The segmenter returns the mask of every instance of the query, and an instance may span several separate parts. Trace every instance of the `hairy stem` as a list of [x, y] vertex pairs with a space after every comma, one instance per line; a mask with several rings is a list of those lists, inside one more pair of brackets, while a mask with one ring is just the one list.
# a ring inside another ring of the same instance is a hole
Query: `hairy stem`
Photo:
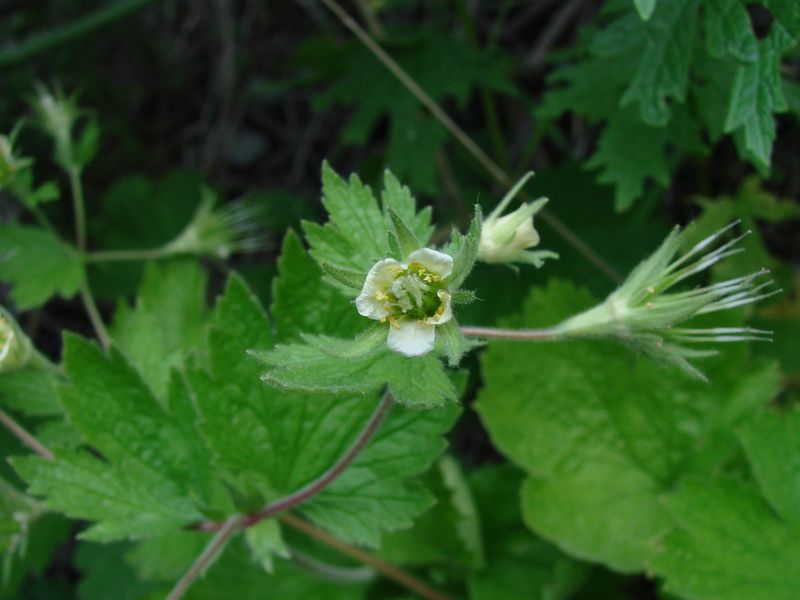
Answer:
[[488, 327], [482, 327], [464, 326], [460, 328], [463, 335], [467, 337], [478, 337], [490, 339], [500, 339], [526, 341], [554, 341], [559, 339], [563, 339], [563, 332], [557, 328], [529, 329], [508, 329]]
[[226, 521], [184, 575], [177, 583], [166, 598], [166, 600], [177, 600], [181, 598], [198, 577], [202, 575], [203, 573], [213, 561], [224, 549], [227, 543], [230, 539], [241, 527], [240, 516], [233, 516]]
[[[265, 519], [303, 503], [323, 490], [332, 482], [353, 462], [376, 432], [391, 406], [393, 398], [387, 391], [384, 395], [364, 428], [344, 455], [329, 469], [319, 477], [302, 488], [269, 504], [259, 511], [241, 517], [241, 523], [243, 527], [249, 527]], [[217, 530], [223, 525], [218, 523], [200, 523], [196, 528], [204, 531]]]
[[[81, 255], [85, 254], [86, 246], [86, 231], [84, 197], [80, 169], [76, 166], [71, 166], [68, 171], [74, 211], [76, 245]], [[104, 348], [108, 348], [110, 344], [110, 336], [101, 316], [89, 286], [87, 270], [83, 267], [82, 280], [80, 286], [80, 295], [91, 324]]]
[[[417, 83], [335, 0], [320, 0], [368, 49], [431, 114], [466, 150], [484, 169], [492, 178], [505, 187], [510, 187], [513, 183], [511, 177], [488, 156], [474, 141]], [[614, 282], [620, 282], [623, 278], [611, 265], [556, 217], [544, 208], [539, 214], [550, 227]], [[527, 195], [521, 194], [522, 199], [530, 199]]]
[[318, 540], [352, 558], [370, 566], [388, 578], [410, 591], [427, 600], [449, 600], [449, 597], [408, 573], [358, 548], [341, 541], [325, 531], [314, 526], [300, 518], [290, 514], [285, 514], [278, 518], [284, 523]]
[[4, 411], [0, 409], [0, 423], [22, 443], [42, 458], [53, 461], [54, 457], [52, 451], [43, 444], [18, 423], [9, 415]]
[[88, 262], [134, 261], [142, 261], [162, 258], [170, 254], [163, 248], [154, 248], [151, 249], [112, 250], [92, 252], [84, 254], [84, 260]]
[[76, 39], [84, 37], [95, 31], [106, 27], [155, 2], [157, 0], [117, 0], [85, 16], [54, 31], [46, 31], [34, 34], [29, 37], [20, 44], [4, 49], [0, 52], [0, 67], [5, 67], [23, 62], [40, 54]]

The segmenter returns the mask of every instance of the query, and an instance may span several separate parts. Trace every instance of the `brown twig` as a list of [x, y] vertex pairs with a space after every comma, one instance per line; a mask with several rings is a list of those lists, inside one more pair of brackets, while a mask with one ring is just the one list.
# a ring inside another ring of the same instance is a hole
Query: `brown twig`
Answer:
[[41, 457], [50, 460], [55, 459], [52, 451], [43, 444], [18, 423], [9, 415], [4, 411], [0, 409], [0, 422], [10, 432], [22, 443]]

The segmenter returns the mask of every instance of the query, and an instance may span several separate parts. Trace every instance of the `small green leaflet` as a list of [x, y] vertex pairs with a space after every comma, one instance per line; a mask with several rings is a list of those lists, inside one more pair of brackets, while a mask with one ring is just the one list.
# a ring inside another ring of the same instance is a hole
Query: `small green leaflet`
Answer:
[[405, 188], [387, 171], [384, 176], [383, 211], [370, 188], [353, 174], [347, 182], [334, 172], [327, 162], [322, 167], [323, 203], [329, 215], [329, 222], [324, 226], [310, 222], [304, 222], [304, 228], [311, 250], [311, 255], [321, 264], [328, 264], [337, 269], [365, 273], [379, 260], [390, 255], [385, 233], [394, 227], [388, 210], [392, 209], [403, 221], [422, 246], [427, 246], [433, 229], [430, 223], [431, 212], [429, 207], [417, 214], [414, 200], [409, 191]]
[[704, 11], [704, 22], [706, 37], [706, 42], [709, 54], [715, 58], [723, 58], [728, 55], [740, 62], [751, 62], [758, 59], [758, 42], [752, 29], [745, 5], [738, 0], [706, 0]]
[[[528, 526], [577, 557], [597, 561], [623, 572], [640, 571], [656, 548], [654, 541], [671, 528], [671, 519], [659, 499], [686, 472], [713, 473], [737, 448], [729, 429], [773, 397], [779, 387], [779, 374], [772, 364], [761, 364], [745, 371], [746, 347], [724, 348], [724, 356], [704, 364], [711, 385], [687, 380], [642, 358], [637, 360], [627, 350], [598, 340], [550, 345], [500, 343], [490, 346], [482, 361], [485, 384], [476, 407], [497, 448], [529, 474], [522, 488], [522, 508]], [[551, 324], [593, 302], [590, 296], [561, 281], [531, 294], [521, 315], [505, 324], [509, 326], [542, 326]]]
[[71, 248], [59, 240], [54, 234], [40, 228], [17, 225], [0, 226], [0, 280], [12, 285], [11, 297], [21, 311], [42, 305], [55, 295], [70, 299], [78, 290], [84, 274], [77, 255]]

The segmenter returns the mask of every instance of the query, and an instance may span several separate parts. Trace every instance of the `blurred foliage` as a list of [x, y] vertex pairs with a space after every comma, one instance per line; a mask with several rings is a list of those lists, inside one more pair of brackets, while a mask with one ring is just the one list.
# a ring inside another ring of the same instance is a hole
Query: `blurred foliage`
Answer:
[[[179, 527], [256, 506], [305, 484], [332, 463], [372, 410], [365, 399], [278, 393], [256, 381], [264, 368], [240, 358], [247, 349], [298, 342], [302, 333], [349, 336], [364, 324], [312, 259], [296, 231], [319, 232], [325, 216], [318, 173], [323, 160], [379, 191], [387, 167], [434, 213], [434, 243], [443, 242], [451, 224], [465, 231], [476, 202], [488, 213], [506, 190], [320, 2], [0, 1], [0, 299], [57, 368], [0, 373], [0, 406], [58, 455], [58, 461], [39, 460], [3, 428], [0, 445], [26, 481], [4, 459], [0, 472], [0, 547], [4, 552], [0, 598], [163, 599], [210, 537]], [[707, 364], [711, 384], [694, 383], [601, 341], [534, 345], [498, 343], [464, 362], [470, 373], [463, 409], [443, 457], [444, 435], [459, 415], [452, 406], [427, 414], [396, 406], [376, 442], [334, 487], [301, 508], [305, 517], [456, 597], [558, 600], [680, 598], [708, 600], [788, 600], [797, 597], [800, 399], [800, 7], [795, 0], [559, 0], [437, 3], [413, 0], [361, 0], [344, 5], [396, 61], [511, 178], [535, 170], [528, 193], [551, 198], [547, 209], [610, 267], [623, 275], [654, 249], [673, 224], [694, 221], [695, 240], [735, 219], [753, 233], [743, 241], [745, 252], [713, 269], [715, 282], [768, 266], [784, 294], [736, 315], [737, 322], [774, 331], [774, 343], [727, 347]], [[409, 593], [318, 541], [268, 520], [263, 530], [234, 541], [187, 598], [406, 598]], [[480, 300], [458, 308], [463, 324], [547, 326], [609, 293], [615, 284], [541, 215], [536, 216], [544, 245], [561, 256], [541, 270], [478, 266], [466, 284]], [[157, 253], [191, 225], [207, 191], [221, 210], [245, 202], [260, 233], [252, 253], [163, 256]], [[69, 128], [76, 142], [73, 165], [28, 108], [39, 82], [57, 82], [83, 108]], [[83, 172], [88, 251], [139, 254], [134, 260], [85, 260], [75, 241], [70, 165]], [[94, 296], [116, 346], [109, 356], [77, 334], [93, 335], [80, 299], [84, 284]], [[345, 231], [358, 218], [344, 195], [333, 220]], [[456, 387], [439, 371], [433, 374], [449, 395]], [[371, 262], [347, 249], [338, 258]], [[418, 235], [430, 234], [422, 218]]]

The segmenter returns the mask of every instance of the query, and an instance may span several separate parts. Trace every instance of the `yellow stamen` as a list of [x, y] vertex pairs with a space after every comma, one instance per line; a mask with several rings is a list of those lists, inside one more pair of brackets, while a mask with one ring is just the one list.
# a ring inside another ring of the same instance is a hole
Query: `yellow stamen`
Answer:
[[397, 319], [392, 316], [388, 316], [387, 319], [389, 321], [390, 325], [393, 329], [400, 329], [400, 326], [397, 320]]

